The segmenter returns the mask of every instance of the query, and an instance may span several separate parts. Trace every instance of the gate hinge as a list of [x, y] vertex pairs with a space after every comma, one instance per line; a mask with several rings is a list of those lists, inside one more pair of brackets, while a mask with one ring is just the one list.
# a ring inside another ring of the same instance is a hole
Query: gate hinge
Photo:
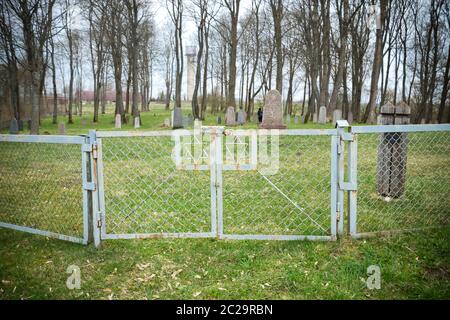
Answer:
[[96, 159], [97, 159], [97, 144], [95, 143], [92, 144], [92, 148], [93, 158]]
[[102, 224], [102, 222], [100, 218], [98, 221], [97, 219], [97, 228], [101, 228]]
[[338, 211], [336, 211], [336, 221], [339, 222], [340, 220], [340, 212]]

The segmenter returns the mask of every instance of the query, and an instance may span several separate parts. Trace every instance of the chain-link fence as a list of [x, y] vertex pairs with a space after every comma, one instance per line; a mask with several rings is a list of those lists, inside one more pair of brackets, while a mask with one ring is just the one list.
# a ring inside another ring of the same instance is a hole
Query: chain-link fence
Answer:
[[83, 199], [82, 180], [82, 151], [80, 146], [84, 138], [76, 137], [67, 143], [57, 143], [57, 137], [21, 137], [17, 136], [7, 137], [3, 136], [0, 142], [0, 214], [1, 226], [52, 236], [76, 242], [86, 242], [85, 236], [83, 206], [87, 199]]
[[356, 228], [358, 234], [370, 233], [384, 231], [392, 231], [441, 226], [447, 224], [450, 218], [450, 131], [403, 132], [399, 130], [390, 133], [388, 128], [382, 133], [365, 133], [362, 127], [357, 135], [358, 145], [358, 170], [357, 223]]
[[[236, 235], [302, 235], [327, 236], [331, 235], [330, 224], [330, 197], [331, 183], [330, 152], [331, 140], [330, 136], [324, 136], [306, 135], [302, 136], [280, 135], [277, 139], [278, 158], [276, 168], [271, 172], [265, 173], [264, 164], [262, 168], [260, 158], [258, 164], [254, 170], [237, 171], [223, 171], [223, 234]], [[245, 137], [239, 142], [250, 144], [250, 136]], [[268, 138], [268, 144], [269, 150], [273, 142]], [[259, 142], [258, 149], [263, 147]]]
[[[336, 130], [303, 132], [299, 135], [276, 135], [276, 143], [267, 140], [267, 136], [253, 131], [232, 130], [197, 133], [184, 131], [133, 133], [98, 132], [97, 138], [99, 159], [100, 190], [100, 202], [102, 239], [167, 236], [178, 237], [212, 237], [237, 238], [245, 235], [251, 238], [265, 237], [281, 239], [295, 237], [328, 240], [332, 238], [331, 223], [331, 137], [336, 135]], [[277, 151], [276, 160], [269, 163], [270, 169], [261, 162], [262, 151], [271, 156]]]
[[[177, 167], [173, 156], [174, 146], [174, 141], [168, 131], [167, 135], [131, 137], [101, 137], [99, 153], [102, 163], [104, 190], [104, 201], [101, 205], [105, 208], [102, 222], [105, 238], [113, 237], [113, 235], [166, 234], [182, 236], [182, 234], [202, 234], [211, 232], [211, 206], [210, 175], [208, 170], [192, 170], [186, 166]], [[186, 153], [194, 154], [193, 145], [188, 141], [181, 141], [181, 146]]]
[[[215, 237], [229, 239], [267, 239], [290, 240], [296, 239], [333, 240], [337, 234], [344, 234], [344, 217], [352, 236], [359, 237], [378, 233], [447, 225], [450, 218], [450, 125], [358, 126], [345, 133], [345, 125], [339, 124], [338, 129], [318, 130], [227, 130], [217, 127], [205, 127], [197, 131], [103, 132], [90, 131], [89, 137], [73, 136], [16, 136], [0, 135], [0, 226], [85, 243], [92, 238], [97, 245], [104, 239], [151, 237]], [[343, 215], [346, 207], [349, 216]]]

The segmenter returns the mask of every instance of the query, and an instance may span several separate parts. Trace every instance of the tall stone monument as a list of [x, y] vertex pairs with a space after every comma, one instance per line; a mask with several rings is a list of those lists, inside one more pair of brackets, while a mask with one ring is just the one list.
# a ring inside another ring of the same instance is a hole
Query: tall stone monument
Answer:
[[195, 62], [196, 52], [195, 54], [196, 49], [195, 46], [186, 46], [186, 53], [185, 53], [187, 61], [187, 94], [186, 98], [187, 102], [192, 100], [195, 84], [195, 76], [196, 60]]
[[263, 119], [260, 128], [269, 129], [284, 129], [287, 127], [283, 123], [283, 116], [282, 107], [281, 94], [276, 90], [271, 90], [267, 93], [263, 110]]

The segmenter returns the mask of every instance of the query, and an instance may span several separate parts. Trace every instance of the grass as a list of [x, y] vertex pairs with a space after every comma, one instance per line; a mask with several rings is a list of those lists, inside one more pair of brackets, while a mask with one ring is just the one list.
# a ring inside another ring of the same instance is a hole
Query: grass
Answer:
[[[336, 242], [318, 242], [296, 241], [288, 242], [234, 241], [203, 239], [175, 239], [106, 241], [101, 250], [33, 235], [7, 230], [0, 230], [0, 299], [7, 299], [338, 299], [448, 299], [450, 295], [449, 263], [450, 249], [449, 228], [436, 232], [422, 232], [390, 238], [359, 240], [342, 239]], [[66, 270], [69, 265], [78, 265], [81, 271], [81, 290], [68, 290], [65, 284], [67, 277]], [[381, 290], [370, 290], [366, 288], [367, 268], [371, 265], [378, 265], [381, 270]]]
[[[300, 242], [231, 241], [208, 239], [105, 240], [101, 250], [0, 228], [0, 299], [313, 299], [450, 299], [450, 229], [448, 225], [442, 229], [393, 237], [357, 241], [344, 238], [332, 243]], [[107, 233], [152, 232], [193, 232], [210, 231], [210, 184], [208, 171], [175, 170], [171, 158], [171, 138], [127, 138], [103, 139]], [[224, 171], [224, 229], [226, 233], [307, 234], [325, 235], [329, 233], [330, 137], [280, 137], [280, 168], [277, 174], [268, 177], [280, 190], [308, 213], [322, 228], [313, 223], [297, 208], [277, 191], [259, 174], [253, 171]], [[80, 158], [78, 146], [39, 145], [2, 143], [0, 147], [0, 220], [78, 236], [82, 235], [80, 171]], [[373, 231], [447, 223], [450, 210], [450, 194], [448, 134], [440, 135], [426, 134], [409, 134], [406, 192], [402, 198], [387, 202], [375, 193], [378, 135], [359, 136], [359, 231]], [[92, 114], [89, 106], [85, 106], [83, 117], [74, 116], [75, 124], [66, 125], [68, 134], [86, 134], [89, 129], [114, 130], [114, 119], [111, 113], [100, 116], [99, 124], [91, 123]], [[142, 114], [143, 130], [167, 130], [161, 126], [170, 113], [157, 104], [151, 111]], [[367, 266], [380, 265], [382, 276], [382, 290], [367, 290], [365, 283]], [[81, 268], [82, 281], [81, 290], [68, 290], [65, 285], [67, 267], [74, 264]], [[55, 134], [58, 130], [48, 117], [42, 120], [41, 134]], [[289, 128], [331, 128], [331, 125], [295, 125], [292, 118]], [[215, 116], [209, 115], [204, 124], [215, 125]], [[120, 130], [135, 130], [129, 123]], [[256, 124], [247, 124], [243, 128], [255, 128]], [[185, 114], [189, 114], [189, 107], [185, 106]]]

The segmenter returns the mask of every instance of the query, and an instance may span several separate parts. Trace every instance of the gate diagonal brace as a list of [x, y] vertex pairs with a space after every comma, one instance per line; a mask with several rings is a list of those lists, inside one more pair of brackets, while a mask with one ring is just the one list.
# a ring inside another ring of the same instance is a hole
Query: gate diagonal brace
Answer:
[[318, 227], [323, 231], [327, 232], [327, 230], [326, 230], [319, 224], [309, 215], [305, 212], [304, 208], [300, 207], [297, 203], [293, 201], [284, 193], [271, 181], [264, 175], [262, 174], [258, 171], [265, 180], [277, 191], [292, 204], [303, 214], [308, 218]]

